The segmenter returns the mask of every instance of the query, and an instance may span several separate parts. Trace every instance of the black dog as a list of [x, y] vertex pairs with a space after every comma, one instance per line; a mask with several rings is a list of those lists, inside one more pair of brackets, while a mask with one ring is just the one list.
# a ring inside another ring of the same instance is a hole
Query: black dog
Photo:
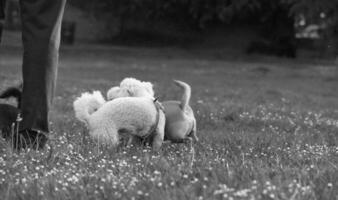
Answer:
[[21, 97], [22, 91], [17, 87], [11, 87], [6, 90], [0, 94], [0, 98], [6, 99], [12, 97], [17, 100], [17, 107], [7, 104], [0, 104], [0, 132], [2, 135], [2, 137], [11, 142], [14, 149], [19, 149], [24, 148], [31, 147], [35, 149], [39, 149], [42, 147], [37, 144], [44, 144], [47, 140], [46, 136], [37, 132], [17, 131], [17, 122], [21, 120], [18, 118], [20, 113]]
[[3, 137], [7, 140], [11, 138], [11, 133], [13, 132], [12, 127], [15, 127], [12, 125], [15, 125], [17, 118], [20, 113], [21, 92], [18, 88], [17, 88], [11, 87], [13, 88], [9, 88], [6, 90], [1, 94], [0, 93], [0, 98], [4, 98], [3, 99], [12, 97], [16, 98], [16, 99], [18, 103], [17, 107], [7, 104], [0, 104], [0, 131]]
[[18, 89], [20, 88], [11, 87], [13, 88], [9, 88], [2, 93], [0, 94], [0, 98], [4, 99], [7, 98], [13, 97], [16, 98], [17, 102], [17, 107], [7, 104], [0, 104], [0, 130], [4, 133], [3, 129], [10, 130], [12, 124], [16, 122], [16, 119], [19, 113], [20, 113], [21, 93], [22, 92]]
[[[21, 109], [20, 108], [21, 100], [21, 93], [22, 93], [20, 89], [17, 87], [12, 87], [10, 88], [9, 88], [2, 93], [0, 94], [0, 98], [4, 99], [12, 97], [16, 98], [17, 102], [17, 108]], [[22, 87], [21, 85], [20, 87]]]

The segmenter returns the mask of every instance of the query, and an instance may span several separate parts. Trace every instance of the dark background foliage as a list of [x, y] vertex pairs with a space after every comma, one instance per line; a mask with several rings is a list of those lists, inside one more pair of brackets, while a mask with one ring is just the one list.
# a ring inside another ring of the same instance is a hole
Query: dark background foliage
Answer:
[[[86, 0], [70, 0], [70, 4], [80, 8], [90, 15], [103, 22], [104, 22], [109, 40], [126, 39], [126, 37], [134, 37], [138, 34], [139, 38], [146, 37], [154, 39], [162, 31], [155, 31], [156, 26], [154, 22], [160, 22], [165, 25], [169, 24], [189, 36], [181, 40], [188, 41], [193, 38], [191, 33], [209, 32], [217, 28], [236, 26], [250, 26], [258, 36], [247, 48], [248, 53], [255, 52], [266, 53], [270, 53], [283, 56], [295, 57], [298, 43], [295, 39], [295, 35], [298, 23], [297, 19], [301, 18], [306, 20], [306, 24], [301, 24], [304, 26], [311, 24], [322, 24], [326, 28], [321, 29], [321, 33], [324, 43], [329, 43], [335, 53], [336, 51], [337, 41], [336, 37], [337, 33], [338, 5], [338, 0], [315, 0], [311, 1], [305, 0], [198, 0], [102, 0], [98, 1]], [[136, 24], [144, 24], [144, 29], [135, 31], [130, 35], [131, 31], [127, 24], [132, 21]], [[170, 33], [163, 37], [170, 41]]]

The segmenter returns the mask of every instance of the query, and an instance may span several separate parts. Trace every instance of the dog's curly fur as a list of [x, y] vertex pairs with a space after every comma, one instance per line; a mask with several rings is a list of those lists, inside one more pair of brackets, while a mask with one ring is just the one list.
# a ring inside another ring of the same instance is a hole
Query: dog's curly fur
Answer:
[[[165, 112], [166, 121], [165, 128], [165, 140], [170, 140], [170, 141], [179, 143], [189, 141], [193, 138], [198, 142], [198, 138], [196, 134], [196, 120], [192, 109], [189, 104], [191, 94], [191, 90], [190, 86], [186, 83], [181, 81], [175, 80], [176, 85], [182, 89], [183, 93], [181, 101], [166, 101], [162, 102], [163, 107]], [[115, 99], [121, 97], [125, 97], [154, 96], [154, 93], [152, 84], [148, 82], [143, 82], [133, 78], [126, 78], [121, 82], [120, 87], [113, 87], [108, 91], [107, 96], [109, 100]]]
[[134, 78], [126, 78], [121, 81], [119, 88], [118, 86], [113, 87], [107, 91], [107, 99], [110, 100], [120, 97], [143, 97], [154, 98], [154, 94], [153, 85], [149, 82], [145, 82], [138, 80]]
[[[131, 97], [117, 98], [111, 101], [106, 102], [99, 91], [91, 93], [85, 93], [74, 101], [73, 105], [76, 117], [87, 125], [89, 129], [90, 135], [100, 143], [115, 146], [119, 143], [119, 133], [125, 133], [143, 138], [148, 137], [151, 133], [154, 126], [156, 125], [153, 137], [152, 146], [154, 150], [159, 150], [162, 144], [164, 137], [165, 116], [161, 110], [158, 111], [152, 99], [145, 97]], [[157, 118], [157, 112], [159, 112], [158, 119], [158, 123], [156, 124]]]

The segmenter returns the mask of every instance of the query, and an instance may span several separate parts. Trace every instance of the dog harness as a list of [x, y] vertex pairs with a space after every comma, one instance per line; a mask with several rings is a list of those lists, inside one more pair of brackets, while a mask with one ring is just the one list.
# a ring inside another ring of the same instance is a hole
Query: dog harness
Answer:
[[156, 109], [156, 119], [154, 124], [151, 128], [149, 132], [150, 133], [146, 135], [142, 137], [141, 137], [143, 141], [144, 141], [149, 138], [153, 136], [156, 132], [156, 128], [157, 128], [159, 122], [160, 112], [160, 111], [164, 112], [164, 108], [160, 102], [158, 100], [159, 98], [158, 97], [154, 99], [153, 102]]

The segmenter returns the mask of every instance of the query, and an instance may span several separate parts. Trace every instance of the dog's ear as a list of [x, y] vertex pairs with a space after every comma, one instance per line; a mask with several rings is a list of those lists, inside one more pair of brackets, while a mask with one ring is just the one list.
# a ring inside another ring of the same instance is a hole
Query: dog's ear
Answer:
[[153, 96], [154, 96], [153, 85], [152, 83], [148, 82], [142, 82], [143, 85], [148, 92]]

